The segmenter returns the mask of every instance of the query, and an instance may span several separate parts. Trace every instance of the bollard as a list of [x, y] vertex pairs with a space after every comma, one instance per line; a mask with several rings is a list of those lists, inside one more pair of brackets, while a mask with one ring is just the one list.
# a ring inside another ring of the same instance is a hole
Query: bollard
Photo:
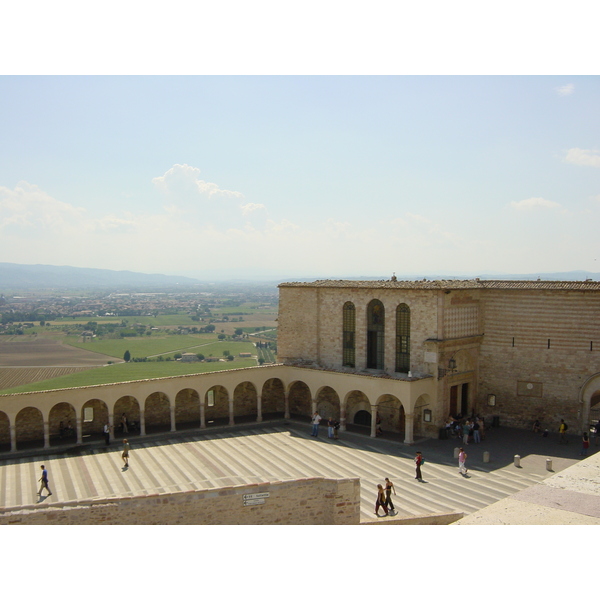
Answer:
[[520, 458], [522, 458], [518, 455], [515, 455], [514, 458], [514, 466], [516, 467], [520, 467]]
[[454, 449], [454, 457], [455, 459], [458, 458], [459, 453], [459, 449], [460, 448], [456, 447]]
[[547, 458], [546, 461], [546, 468], [548, 471], [552, 471], [552, 460], [551, 458]]
[[490, 455], [489, 451], [484, 451], [483, 454], [483, 462], [485, 463], [489, 463], [490, 461]]

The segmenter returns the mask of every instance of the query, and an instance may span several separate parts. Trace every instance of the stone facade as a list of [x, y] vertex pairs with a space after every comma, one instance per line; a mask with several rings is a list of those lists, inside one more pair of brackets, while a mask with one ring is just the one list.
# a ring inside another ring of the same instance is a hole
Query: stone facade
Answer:
[[[591, 420], [600, 418], [600, 282], [486, 281], [482, 280], [405, 282], [391, 281], [326, 281], [281, 284], [278, 344], [279, 360], [285, 364], [302, 364], [339, 371], [367, 374], [379, 373], [403, 381], [409, 375], [396, 367], [396, 308], [404, 303], [410, 311], [410, 384], [428, 376], [435, 380], [435, 392], [429, 397], [426, 409], [432, 411], [430, 425], [422, 428], [432, 435], [449, 414], [476, 412], [487, 417], [497, 417], [502, 424], [529, 428], [534, 419], [540, 419], [548, 427], [557, 427], [561, 417], [583, 431]], [[343, 337], [343, 307], [350, 301], [355, 309], [354, 349], [356, 360], [354, 367], [344, 364]], [[381, 334], [369, 334], [369, 312], [372, 301], [379, 301], [383, 307]], [[379, 335], [383, 357], [375, 369], [369, 361], [375, 350], [368, 347], [376, 343], [370, 335]], [[415, 424], [419, 419], [419, 404], [425, 409], [425, 402], [411, 406], [398, 396], [405, 412], [414, 412]], [[382, 401], [380, 414], [385, 413]]]
[[[40, 525], [46, 524], [67, 525], [89, 525], [93, 524], [116, 525], [278, 525], [352, 525], [360, 523], [360, 482], [359, 478], [347, 479], [328, 479], [316, 477], [297, 480], [240, 486], [227, 487], [211, 490], [157, 494], [142, 496], [65, 503], [57, 502], [50, 507], [30, 506], [17, 510], [0, 512], [0, 525], [9, 524]], [[254, 500], [244, 501], [244, 495], [265, 495], [262, 504], [252, 504]]]

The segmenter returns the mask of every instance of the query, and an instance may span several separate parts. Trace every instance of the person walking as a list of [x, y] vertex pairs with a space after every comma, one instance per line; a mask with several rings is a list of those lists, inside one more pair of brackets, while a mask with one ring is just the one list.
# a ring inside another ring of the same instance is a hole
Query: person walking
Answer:
[[396, 495], [395, 488], [392, 482], [386, 476], [385, 481], [385, 506], [390, 508], [390, 514], [395, 515], [395, 508], [391, 498], [392, 490], [395, 496]]
[[109, 423], [106, 423], [103, 428], [103, 433], [105, 440], [105, 444], [107, 447], [110, 443], [110, 427]]
[[321, 420], [321, 417], [316, 410], [312, 418], [312, 431], [311, 436], [318, 437], [319, 428], [319, 424]]
[[582, 448], [580, 452], [580, 455], [585, 456], [587, 456], [588, 451], [590, 444], [589, 437], [587, 432], [583, 432], [582, 443]]
[[130, 444], [129, 444], [127, 439], [123, 439], [123, 447], [122, 460], [123, 458], [125, 468], [129, 467], [128, 461], [130, 448]]
[[423, 464], [424, 460], [420, 451], [417, 451], [414, 459], [416, 468], [416, 475], [415, 479], [419, 480], [417, 481], [422, 481], [421, 465]]
[[477, 419], [473, 424], [473, 439], [474, 443], [480, 443], [481, 439], [480, 436], [480, 428], [479, 419]]
[[42, 483], [38, 492], [38, 495], [41, 496], [42, 490], [45, 488], [48, 492], [48, 496], [52, 495], [52, 493], [49, 487], [48, 476], [47, 469], [46, 471], [45, 465], [41, 465], [42, 472], [42, 476], [38, 481]]
[[599, 419], [595, 427], [595, 444], [593, 445], [597, 446], [598, 444], [598, 437], [600, 437], [600, 419]]
[[125, 413], [123, 413], [121, 419], [122, 432], [126, 434], [127, 432], [128, 434], [128, 421]]
[[459, 449], [458, 459], [459, 469], [459, 473], [464, 476], [467, 473], [468, 469], [466, 468], [466, 464], [467, 454], [462, 447], [460, 448]]
[[566, 432], [569, 426], [565, 423], [564, 419], [561, 419], [561, 422], [559, 428], [559, 443], [568, 443], [568, 441], [566, 438]]
[[380, 483], [377, 486], [377, 497], [375, 507], [375, 513], [379, 518], [379, 507], [382, 507], [384, 511], [384, 516], [388, 516], [388, 509], [385, 502], [385, 496], [383, 487]]

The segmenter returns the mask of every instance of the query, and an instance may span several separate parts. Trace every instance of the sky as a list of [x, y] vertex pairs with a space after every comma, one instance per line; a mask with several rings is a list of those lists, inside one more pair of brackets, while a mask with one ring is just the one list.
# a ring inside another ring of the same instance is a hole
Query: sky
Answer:
[[600, 78], [595, 74], [549, 74], [545, 65], [534, 75], [507, 69], [489, 75], [472, 66], [445, 74], [429, 66], [406, 73], [369, 74], [343, 66], [323, 74], [309, 68], [286, 74], [271, 67], [245, 74], [227, 66], [219, 72], [193, 74], [188, 61], [182, 75], [120, 73], [114, 63], [87, 75], [70, 64], [44, 72], [26, 61], [21, 71], [5, 68], [0, 80], [0, 262], [61, 265], [189, 276], [201, 279], [283, 279], [330, 277], [510, 274], [585, 270], [600, 273], [597, 227], [600, 217]]

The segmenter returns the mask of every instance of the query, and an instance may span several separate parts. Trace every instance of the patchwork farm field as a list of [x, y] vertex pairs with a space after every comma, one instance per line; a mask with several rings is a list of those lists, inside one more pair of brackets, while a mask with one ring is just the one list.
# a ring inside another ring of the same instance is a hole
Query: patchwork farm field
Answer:
[[[68, 388], [204, 372], [253, 366], [257, 364], [256, 358], [240, 358], [239, 353], [257, 354], [257, 348], [250, 342], [219, 341], [214, 333], [194, 335], [174, 335], [102, 340], [82, 343], [79, 336], [44, 336], [34, 335], [0, 338], [0, 394]], [[184, 362], [173, 360], [176, 353], [190, 352], [195, 354], [202, 353], [206, 357], [223, 358], [225, 350], [234, 356], [234, 360], [223, 362]], [[154, 357], [153, 362], [123, 362], [123, 355], [128, 349], [132, 358]]]
[[48, 367], [44, 368], [32, 367], [10, 367], [4, 368], [0, 367], [0, 390], [16, 388], [26, 384], [35, 383], [89, 370], [89, 367]]
[[[217, 342], [217, 336], [213, 334], [192, 334], [188, 335], [145, 336], [114, 339], [94, 339], [88, 342], [81, 342], [81, 336], [69, 336], [65, 337], [65, 343], [82, 350], [94, 352], [122, 360], [125, 351], [129, 350], [131, 357], [144, 358], [178, 352], [202, 352], [205, 356], [209, 354], [198, 348]], [[229, 345], [237, 343], [232, 341]]]
[[247, 358], [243, 359], [239, 357], [232, 361], [184, 363], [177, 361], [147, 362], [135, 363], [120, 363], [69, 374], [43, 381], [39, 381], [7, 389], [0, 389], [0, 396], [16, 393], [80, 387], [164, 377], [168, 377], [223, 370], [256, 366], [256, 360]]
[[48, 337], [33, 335], [25, 336], [0, 336], [0, 367], [52, 367], [56, 366], [67, 367], [84, 367], [88, 368], [105, 365], [109, 360], [114, 360], [113, 356], [77, 348], [62, 342], [64, 338]]

